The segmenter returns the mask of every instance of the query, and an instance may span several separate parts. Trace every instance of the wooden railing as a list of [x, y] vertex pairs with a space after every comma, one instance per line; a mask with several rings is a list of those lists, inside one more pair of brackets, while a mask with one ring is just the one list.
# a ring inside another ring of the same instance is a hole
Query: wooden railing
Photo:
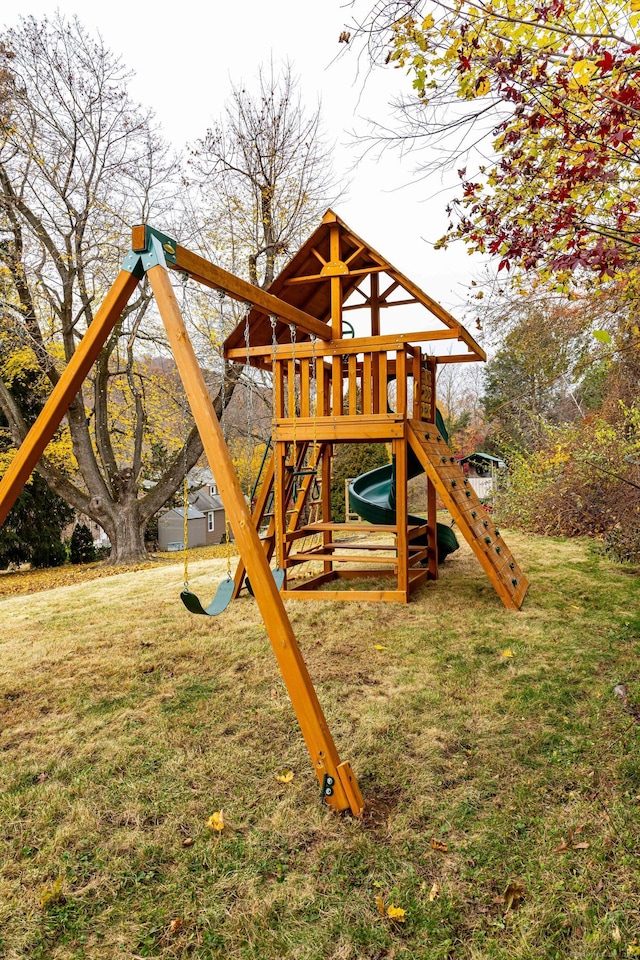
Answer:
[[[404, 344], [396, 351], [372, 350], [328, 358], [311, 356], [276, 359], [275, 416], [277, 421], [299, 418], [305, 421], [309, 418], [364, 417], [392, 414], [404, 418], [433, 421], [435, 413], [433, 401], [435, 394], [435, 362], [423, 353], [420, 347]], [[389, 385], [395, 383], [395, 398], [389, 396]]]

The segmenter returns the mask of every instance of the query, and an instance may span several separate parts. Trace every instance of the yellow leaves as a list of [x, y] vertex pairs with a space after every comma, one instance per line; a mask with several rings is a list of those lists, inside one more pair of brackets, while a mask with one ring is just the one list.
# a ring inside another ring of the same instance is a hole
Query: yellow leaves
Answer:
[[402, 908], [396, 907], [392, 902], [387, 909], [386, 913], [389, 918], [397, 922], [405, 923], [406, 911]]
[[482, 77], [477, 81], [475, 91], [477, 96], [480, 97], [486, 95], [490, 91], [491, 87], [490, 80], [486, 77]]
[[388, 647], [381, 644], [374, 644], [374, 649], [378, 650], [379, 651], [384, 651], [388, 650]]
[[573, 64], [572, 72], [572, 76], [578, 85], [585, 86], [590, 82], [594, 75], [598, 72], [598, 68], [595, 62], [587, 59], [581, 59]]
[[292, 782], [294, 778], [294, 772], [289, 769], [285, 769], [279, 774], [274, 777], [279, 783], [287, 784]]
[[640, 944], [636, 941], [635, 941], [627, 946], [627, 957], [640, 957]]
[[433, 902], [438, 896], [440, 892], [440, 887], [437, 881], [434, 881], [429, 894], [429, 902]]
[[632, 13], [636, 13], [640, 12], [640, 0], [630, 0], [630, 9]]
[[506, 659], [514, 658], [514, 654], [511, 648], [507, 648], [502, 651], [501, 656]]
[[170, 923], [168, 933], [173, 936], [177, 934], [181, 930], [184, 925], [183, 919], [178, 917], [173, 919]]
[[42, 888], [40, 899], [40, 905], [44, 911], [54, 905], [64, 903], [66, 899], [62, 891], [62, 886], [63, 882], [61, 878], [58, 878], [49, 886]]
[[438, 852], [448, 852], [448, 845], [443, 841], [432, 837], [431, 842], [431, 848]]
[[387, 917], [391, 920], [398, 923], [404, 923], [406, 919], [406, 910], [400, 907], [394, 906], [396, 905], [392, 902], [386, 907], [382, 895], [378, 894], [375, 899], [376, 906], [379, 914]]
[[421, 29], [426, 32], [432, 29], [435, 23], [434, 18], [431, 14], [428, 14], [423, 20], [421, 25]]
[[213, 813], [207, 820], [206, 825], [208, 828], [219, 833], [223, 830], [225, 825], [224, 820], [223, 811], [221, 810]]

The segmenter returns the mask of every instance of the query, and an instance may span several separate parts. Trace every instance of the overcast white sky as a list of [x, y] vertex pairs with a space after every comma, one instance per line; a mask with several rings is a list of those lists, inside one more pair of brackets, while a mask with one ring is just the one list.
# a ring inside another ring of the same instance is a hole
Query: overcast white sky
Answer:
[[[460, 248], [434, 252], [425, 240], [435, 241], [445, 229], [445, 194], [429, 200], [439, 189], [439, 182], [412, 183], [415, 158], [390, 153], [381, 159], [358, 160], [359, 151], [351, 136], [353, 129], [364, 132], [368, 116], [384, 120], [389, 99], [405, 81], [399, 71], [379, 70], [365, 79], [352, 50], [336, 61], [339, 34], [353, 14], [349, 3], [327, 0], [313, 6], [299, 0], [245, 0], [241, 2], [193, 0], [171, 5], [114, 0], [100, 4], [71, 0], [25, 0], [19, 13], [26, 15], [76, 14], [89, 29], [98, 30], [111, 49], [137, 73], [130, 92], [135, 99], [153, 108], [167, 137], [178, 147], [203, 135], [213, 119], [220, 115], [232, 82], [244, 81], [250, 86], [260, 62], [289, 60], [300, 77], [304, 100], [313, 106], [320, 98], [327, 137], [336, 143], [335, 170], [348, 186], [346, 197], [336, 204], [336, 211], [356, 232], [432, 296], [461, 317], [466, 284], [481, 267]], [[373, 0], [358, 0], [355, 10], [366, 9]], [[17, 14], [5, 20], [5, 27], [17, 23]]]

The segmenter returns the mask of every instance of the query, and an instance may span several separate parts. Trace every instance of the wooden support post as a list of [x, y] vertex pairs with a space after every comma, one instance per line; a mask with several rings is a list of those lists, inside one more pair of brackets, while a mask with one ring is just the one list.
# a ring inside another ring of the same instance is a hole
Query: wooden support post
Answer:
[[[333, 454], [333, 449], [331, 445], [327, 444], [322, 458], [321, 479], [322, 522], [328, 524], [331, 522], [331, 461]], [[323, 544], [326, 549], [332, 542], [332, 530], [323, 530]], [[334, 568], [329, 560], [323, 564], [323, 573], [330, 573]]]
[[332, 404], [331, 415], [334, 417], [339, 417], [343, 415], [343, 378], [342, 371], [343, 363], [342, 356], [334, 356], [332, 359]]
[[428, 574], [428, 579], [433, 580], [438, 580], [438, 559], [437, 526], [436, 490], [434, 485], [431, 480], [427, 477], [427, 532], [428, 554], [427, 562]]
[[370, 305], [371, 327], [371, 337], [377, 337], [380, 335], [380, 310], [379, 287], [379, 274], [374, 272], [370, 276]]
[[348, 359], [348, 410], [349, 414], [354, 416], [358, 413], [357, 404], [358, 397], [357, 382], [357, 359], [356, 355], [350, 355]]
[[[277, 441], [274, 448], [275, 464], [275, 473], [274, 490], [276, 494], [273, 501], [275, 548], [275, 556], [279, 566], [284, 570], [284, 537], [287, 526], [287, 515], [286, 511], [289, 491], [289, 485], [287, 481], [286, 467], [287, 457], [287, 443], [283, 441]], [[286, 575], [284, 585], [286, 589]]]
[[[286, 365], [287, 373], [287, 416], [294, 419], [297, 415], [296, 406], [296, 392], [295, 388], [296, 384], [295, 373], [295, 365], [293, 361], [289, 360]], [[294, 458], [292, 462], [295, 462]]]
[[326, 774], [334, 780], [333, 793], [325, 797], [327, 803], [336, 810], [352, 809], [355, 814], [361, 813], [364, 805], [356, 782], [348, 765], [341, 764], [325, 718], [285, 609], [246, 504], [199, 366], [165, 268], [159, 264], [148, 270], [148, 275], [184, 387], [240, 551], [245, 562], [259, 608], [319, 781], [323, 783]]
[[363, 360], [362, 387], [362, 414], [366, 416], [373, 413], [372, 394], [372, 353], [365, 353]]
[[118, 275], [66, 368], [8, 468], [0, 484], [0, 524], [3, 522], [55, 432], [113, 329], [139, 281], [132, 273], [123, 270]]
[[307, 417], [311, 416], [310, 387], [310, 369], [311, 361], [307, 359], [300, 360], [300, 417]]
[[280, 419], [285, 417], [284, 369], [284, 361], [277, 360], [275, 366], [276, 367], [275, 374], [274, 407], [273, 416], [275, 420]]
[[421, 420], [421, 402], [420, 404], [421, 393], [422, 349], [418, 346], [415, 347], [411, 365], [413, 380], [413, 411], [412, 418], [416, 420]]
[[407, 417], [407, 374], [406, 351], [403, 346], [396, 354], [396, 413], [403, 416]]
[[407, 442], [403, 439], [393, 441], [392, 448], [395, 459], [396, 485], [396, 534], [398, 569], [398, 590], [403, 592], [408, 602], [409, 596], [409, 566], [407, 488], [408, 473], [407, 468]]
[[388, 359], [386, 352], [382, 352], [377, 355], [378, 379], [378, 412], [382, 414], [386, 414], [388, 409], [387, 392]]

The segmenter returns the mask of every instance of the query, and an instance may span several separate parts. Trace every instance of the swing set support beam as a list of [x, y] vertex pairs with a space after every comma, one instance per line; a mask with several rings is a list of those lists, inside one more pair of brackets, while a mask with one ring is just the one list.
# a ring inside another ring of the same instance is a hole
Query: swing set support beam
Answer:
[[337, 810], [350, 810], [357, 815], [362, 814], [364, 803], [357, 782], [347, 761], [341, 763], [315, 690], [245, 500], [227, 447], [192, 346], [166, 269], [159, 264], [146, 271], [148, 276], [186, 394], [203, 442], [209, 464], [215, 467], [216, 482], [222, 499], [275, 655], [279, 666], [327, 804]]
[[297, 641], [239, 484], [237, 476], [169, 279], [165, 254], [174, 255], [169, 238], [154, 236], [151, 231], [149, 246], [145, 253], [135, 249], [128, 255], [122, 269], [46, 404], [25, 439], [0, 484], [0, 524], [4, 520], [84, 381], [142, 276], [147, 274], [210, 465], [213, 469], [223, 502], [250, 579], [263, 620], [319, 781], [324, 801], [335, 811], [351, 810], [357, 816], [363, 812], [364, 802], [356, 779], [348, 761], [341, 762]]

